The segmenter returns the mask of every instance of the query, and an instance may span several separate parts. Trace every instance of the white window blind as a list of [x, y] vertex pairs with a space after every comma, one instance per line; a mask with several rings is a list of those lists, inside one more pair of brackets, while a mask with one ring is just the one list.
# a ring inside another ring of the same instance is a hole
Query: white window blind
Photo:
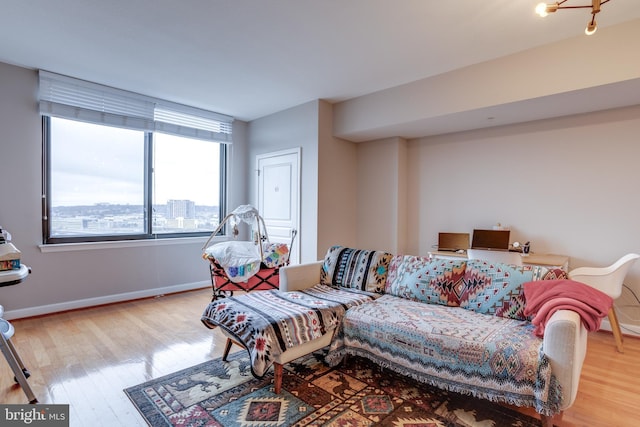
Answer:
[[40, 113], [44, 115], [146, 131], [155, 131], [223, 143], [232, 143], [232, 117], [184, 105], [158, 99], [53, 73], [41, 70], [39, 74], [40, 85], [39, 90], [39, 101]]

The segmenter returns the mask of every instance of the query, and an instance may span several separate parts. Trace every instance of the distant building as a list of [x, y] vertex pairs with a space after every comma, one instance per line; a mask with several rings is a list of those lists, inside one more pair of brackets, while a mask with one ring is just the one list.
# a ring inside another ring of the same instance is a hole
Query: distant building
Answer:
[[167, 219], [171, 220], [180, 218], [185, 219], [195, 219], [195, 202], [188, 200], [167, 200]]

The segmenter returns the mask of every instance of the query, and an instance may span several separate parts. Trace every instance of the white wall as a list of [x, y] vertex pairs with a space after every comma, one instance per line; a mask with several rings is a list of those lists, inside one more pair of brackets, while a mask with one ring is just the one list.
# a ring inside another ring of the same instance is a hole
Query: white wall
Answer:
[[[628, 252], [640, 253], [640, 172], [637, 165], [640, 154], [640, 106], [632, 107], [503, 127], [413, 140], [409, 142], [408, 154], [409, 230], [408, 253], [426, 254], [436, 242], [438, 231], [471, 232], [475, 228], [490, 227], [498, 222], [511, 227], [513, 241], [531, 241], [532, 251], [543, 253], [556, 253], [571, 256], [570, 267], [609, 265]], [[640, 307], [630, 293], [626, 290], [618, 304], [621, 323], [640, 325]], [[635, 264], [625, 282], [640, 296], [640, 263]]]
[[[206, 238], [147, 242], [143, 244], [97, 245], [84, 245], [81, 250], [63, 250], [55, 252], [42, 252], [39, 247], [42, 241], [41, 209], [42, 179], [41, 165], [42, 157], [41, 119], [37, 107], [37, 94], [38, 80], [36, 71], [0, 63], [0, 183], [0, 224], [13, 234], [13, 243], [22, 251], [22, 262], [32, 267], [32, 273], [22, 284], [0, 288], [0, 304], [4, 305], [8, 318], [21, 317], [187, 289], [210, 286], [208, 265], [201, 257], [201, 248]], [[246, 203], [244, 140], [245, 123], [239, 121], [234, 123], [234, 144], [229, 185], [230, 205]]]

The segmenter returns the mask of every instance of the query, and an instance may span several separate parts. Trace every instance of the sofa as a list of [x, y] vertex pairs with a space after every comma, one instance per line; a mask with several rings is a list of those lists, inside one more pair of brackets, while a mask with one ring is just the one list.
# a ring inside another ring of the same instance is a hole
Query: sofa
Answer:
[[[587, 331], [578, 312], [566, 309], [554, 311], [537, 326], [532, 323], [533, 313], [527, 313], [524, 288], [544, 281], [561, 281], [567, 278], [565, 271], [542, 267], [518, 266], [475, 260], [434, 260], [423, 256], [399, 255], [333, 246], [322, 261], [282, 268], [280, 274], [280, 291], [301, 291], [321, 284], [338, 289], [356, 288], [361, 291], [375, 293], [378, 297], [348, 309], [332, 335], [325, 361], [333, 366], [349, 355], [365, 357], [380, 365], [443, 389], [518, 406], [531, 406], [541, 415], [542, 425], [552, 425], [575, 400], [582, 366], [586, 351]], [[307, 350], [319, 347], [307, 342]], [[327, 344], [326, 335], [321, 344]]]

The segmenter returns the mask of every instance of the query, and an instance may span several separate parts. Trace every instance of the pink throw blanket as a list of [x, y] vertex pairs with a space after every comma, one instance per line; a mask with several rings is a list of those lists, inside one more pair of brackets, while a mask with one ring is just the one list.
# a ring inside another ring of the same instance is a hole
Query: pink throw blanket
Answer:
[[543, 280], [524, 283], [524, 292], [526, 303], [524, 314], [528, 316], [535, 315], [531, 322], [536, 326], [535, 335], [542, 337], [547, 322], [556, 311], [564, 309], [571, 310], [579, 314], [583, 323], [588, 331], [595, 331], [599, 329], [601, 321], [607, 314], [613, 303], [613, 299], [600, 291], [583, 283], [567, 279], [560, 280]]

